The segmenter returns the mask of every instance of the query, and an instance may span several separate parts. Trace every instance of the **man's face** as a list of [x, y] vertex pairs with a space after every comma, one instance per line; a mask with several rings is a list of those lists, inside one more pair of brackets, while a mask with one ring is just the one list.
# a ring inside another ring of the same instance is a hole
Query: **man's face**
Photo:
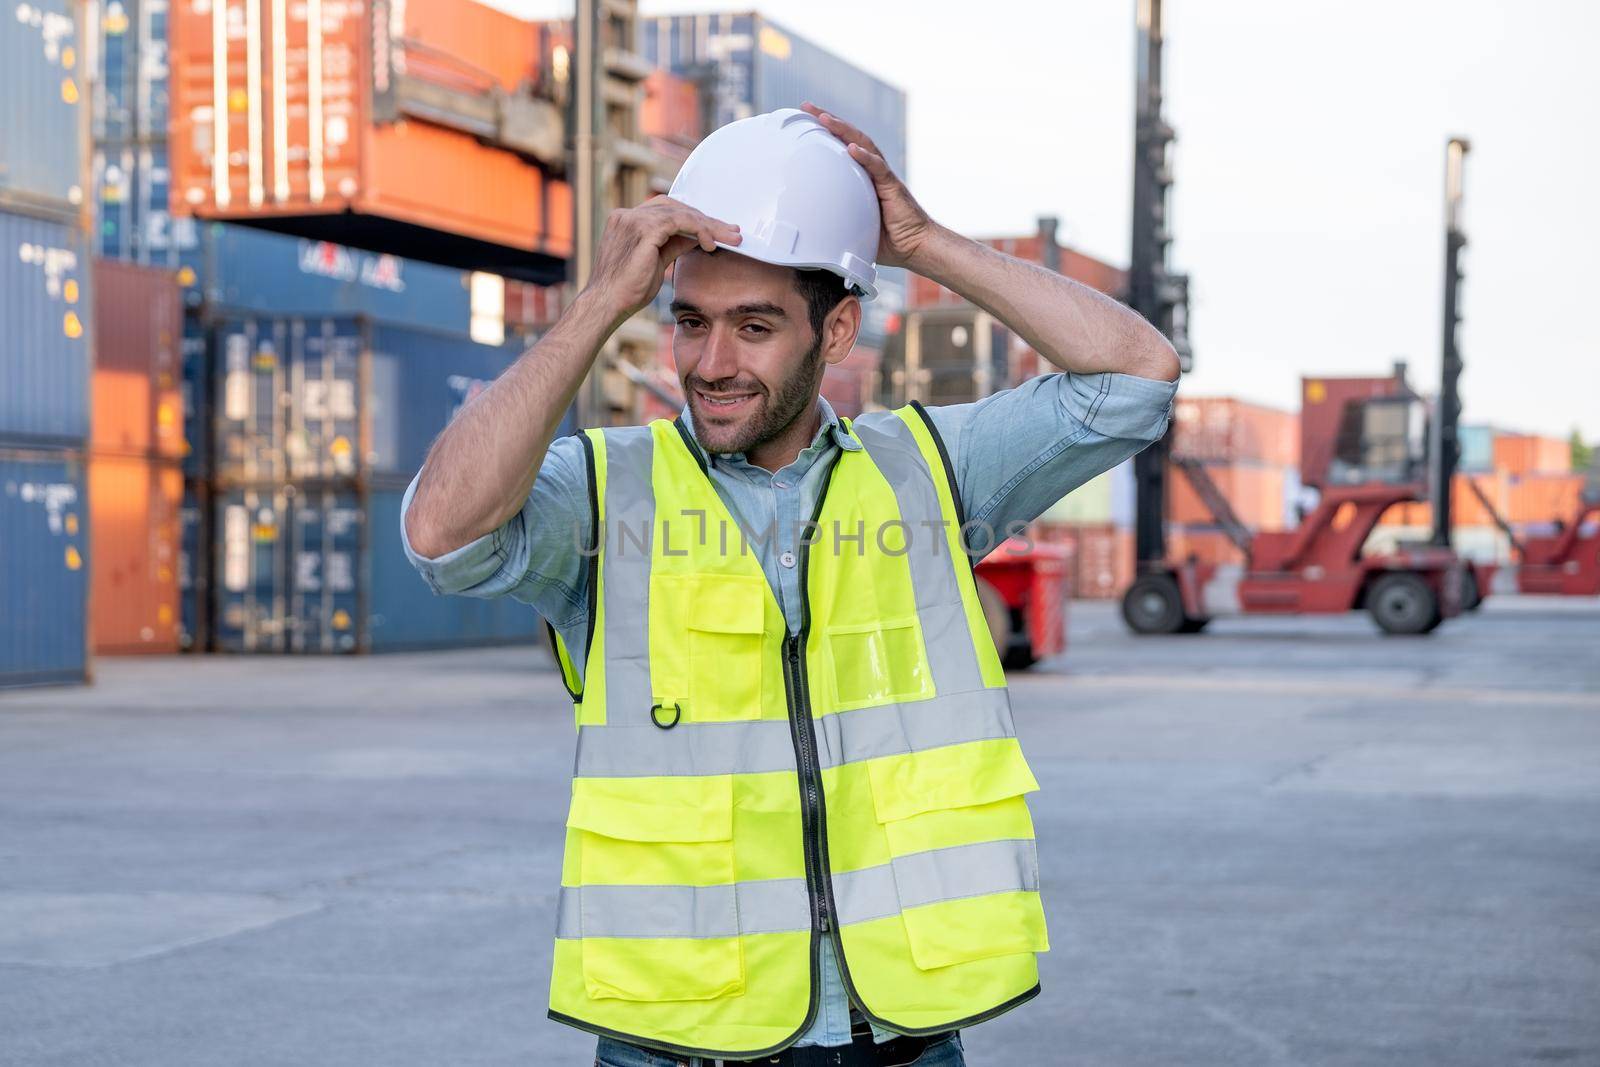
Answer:
[[697, 250], [681, 256], [675, 263], [673, 312], [676, 324], [673, 347], [676, 366], [702, 447], [712, 453], [745, 452], [782, 432], [812, 405], [817, 394], [824, 364], [822, 340], [810, 328], [806, 302], [796, 285], [795, 271], [724, 251], [710, 254]]

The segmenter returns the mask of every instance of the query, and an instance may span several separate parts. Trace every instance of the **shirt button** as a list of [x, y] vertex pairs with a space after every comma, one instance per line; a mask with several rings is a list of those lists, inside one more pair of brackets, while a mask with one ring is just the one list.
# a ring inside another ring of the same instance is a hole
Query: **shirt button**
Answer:
[[775, 488], [780, 489], [786, 489], [790, 487], [788, 482], [781, 480], [774, 480], [772, 483]]
[[786, 568], [793, 568], [796, 564], [796, 557], [794, 553], [789, 551], [785, 551], [780, 555], [779, 560], [780, 564]]

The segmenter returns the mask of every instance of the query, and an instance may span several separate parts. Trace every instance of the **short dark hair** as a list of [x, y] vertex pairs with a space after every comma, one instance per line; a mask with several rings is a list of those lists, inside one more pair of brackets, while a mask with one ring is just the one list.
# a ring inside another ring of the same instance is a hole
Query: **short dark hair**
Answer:
[[806, 301], [808, 316], [814, 338], [819, 339], [827, 316], [850, 291], [842, 277], [834, 272], [824, 269], [797, 269], [795, 273], [796, 286]]

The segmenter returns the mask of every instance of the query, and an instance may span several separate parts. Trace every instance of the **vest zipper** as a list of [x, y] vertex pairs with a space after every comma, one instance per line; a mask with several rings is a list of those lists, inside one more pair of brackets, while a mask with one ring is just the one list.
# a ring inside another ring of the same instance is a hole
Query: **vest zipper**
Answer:
[[826, 934], [831, 928], [824, 881], [826, 866], [822, 852], [820, 764], [816, 756], [816, 745], [805, 681], [801, 644], [805, 632], [803, 627], [801, 634], [786, 636], [786, 678], [788, 682], [789, 708], [793, 736], [796, 746], [802, 801], [802, 829], [808, 888], [816, 929]]
[[[808, 891], [814, 922], [814, 951], [820, 950], [820, 937], [829, 937], [834, 947], [836, 963], [852, 1001], [862, 1010], [850, 979], [837, 926], [832, 920], [833, 902], [827, 843], [826, 819], [814, 722], [812, 716], [804, 650], [810, 627], [810, 606], [807, 585], [810, 545], [803, 537], [798, 545], [798, 575], [801, 598], [801, 624], [798, 633], [785, 637], [786, 675], [792, 733], [795, 742], [802, 803], [802, 827]], [[811, 518], [813, 525], [819, 520], [833, 476], [842, 457], [835, 457], [824, 478]], [[820, 992], [813, 988], [814, 1000]]]

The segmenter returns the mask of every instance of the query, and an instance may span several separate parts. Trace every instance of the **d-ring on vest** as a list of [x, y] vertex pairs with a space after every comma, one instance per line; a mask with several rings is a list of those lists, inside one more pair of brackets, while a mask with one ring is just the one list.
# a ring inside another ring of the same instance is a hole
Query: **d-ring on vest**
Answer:
[[584, 1029], [667, 1050], [714, 1057], [746, 1058], [781, 1050], [807, 1029], [817, 1012], [819, 939], [832, 937], [851, 995], [878, 1024], [907, 1034], [932, 1033], [992, 1017], [1037, 993], [1036, 953], [1047, 949], [1033, 830], [1024, 795], [1038, 788], [1015, 739], [1004, 678], [961, 543], [959, 503], [936, 435], [921, 409], [904, 408], [874, 427], [845, 425], [865, 448], [840, 452], [819, 500], [813, 545], [801, 551], [804, 625], [793, 638], [762, 570], [685, 439], [670, 422], [587, 433], [600, 536], [588, 654], [581, 682], [562, 648], [563, 672], [575, 692], [578, 744], [562, 876], [550, 1016]]

